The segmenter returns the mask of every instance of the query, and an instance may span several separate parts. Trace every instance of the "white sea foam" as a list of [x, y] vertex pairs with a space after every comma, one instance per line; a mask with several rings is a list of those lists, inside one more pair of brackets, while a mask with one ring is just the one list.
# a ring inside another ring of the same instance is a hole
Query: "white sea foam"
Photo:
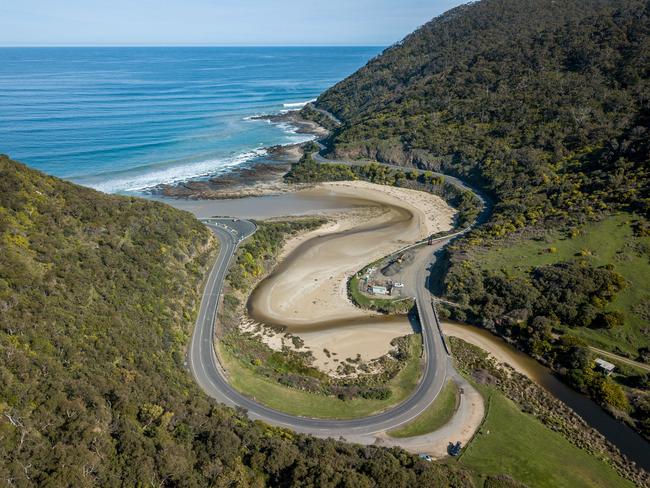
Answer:
[[197, 178], [207, 177], [267, 154], [266, 149], [260, 148], [223, 159], [213, 159], [175, 166], [163, 169], [150, 171], [142, 174], [132, 176], [113, 179], [104, 182], [88, 184], [90, 186], [105, 193], [136, 192], [146, 190], [162, 184], [172, 184]]
[[[161, 169], [154, 169], [137, 174], [112, 178], [106, 181], [80, 181], [78, 182], [107, 193], [118, 193], [139, 192], [148, 190], [162, 184], [173, 184], [194, 179], [211, 176], [247, 162], [258, 157], [266, 155], [268, 151], [264, 148], [259, 148], [230, 157], [219, 159], [212, 159], [191, 163], [174, 165]], [[288, 145], [305, 142], [315, 139], [315, 135], [299, 134], [296, 127], [286, 122], [274, 124], [285, 133], [288, 140], [283, 145]], [[296, 108], [301, 107], [315, 100], [310, 100], [305, 102], [285, 103], [284, 106]], [[244, 120], [250, 120], [260, 115], [252, 115], [244, 118]], [[280, 113], [284, 113], [290, 110], [284, 110]], [[265, 121], [270, 124], [270, 120]]]
[[283, 103], [283, 107], [285, 108], [294, 109], [301, 108], [305, 106], [310, 103], [312, 103], [316, 101], [316, 99], [312, 99], [307, 101], [301, 102], [297, 102]]

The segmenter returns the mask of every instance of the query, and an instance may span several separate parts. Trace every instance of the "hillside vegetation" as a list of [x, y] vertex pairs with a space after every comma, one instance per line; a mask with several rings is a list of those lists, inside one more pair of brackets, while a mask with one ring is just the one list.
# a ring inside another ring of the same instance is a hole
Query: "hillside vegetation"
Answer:
[[487, 0], [458, 8], [428, 23], [350, 77], [324, 93], [316, 103], [342, 119], [345, 125], [335, 131], [330, 140], [331, 152], [340, 157], [370, 157], [385, 162], [431, 166], [477, 181], [499, 199], [493, 221], [482, 230], [486, 237], [500, 236], [530, 225], [579, 220], [621, 206], [648, 213], [648, 156], [650, 15], [647, 0], [570, 0], [563, 2], [544, 0]]
[[431, 465], [399, 450], [354, 446], [331, 440], [318, 440], [247, 420], [245, 414], [217, 404], [200, 391], [184, 366], [185, 353], [199, 303], [201, 284], [217, 248], [209, 231], [190, 214], [141, 199], [106, 195], [42, 174], [0, 155], [0, 487], [117, 486], [203, 487], [208, 486], [335, 486], [352, 487], [473, 486], [472, 478], [465, 469]]
[[[647, 375], [633, 375], [616, 383], [596, 371], [588, 343], [646, 362], [650, 359], [647, 280], [637, 278], [649, 259], [650, 170], [650, 2], [641, 0], [485, 0], [454, 9], [431, 21], [322, 95], [315, 106], [328, 110], [343, 122], [327, 140], [329, 154], [335, 158], [374, 159], [387, 163], [420, 166], [459, 176], [490, 194], [496, 203], [490, 220], [448, 248], [441, 292], [457, 306], [449, 307], [448, 315], [489, 328], [560, 372], [575, 387], [591, 395], [612, 412], [650, 436], [650, 402]], [[614, 245], [590, 237], [595, 245], [572, 251], [558, 241], [575, 238], [592, 223], [609, 219], [615, 214], [628, 225], [608, 228], [631, 236], [627, 243], [613, 235]], [[482, 260], [517, 242], [519, 268], [483, 266]], [[539, 242], [550, 259], [537, 260], [538, 247], [524, 243]], [[632, 277], [631, 263], [644, 263]]]

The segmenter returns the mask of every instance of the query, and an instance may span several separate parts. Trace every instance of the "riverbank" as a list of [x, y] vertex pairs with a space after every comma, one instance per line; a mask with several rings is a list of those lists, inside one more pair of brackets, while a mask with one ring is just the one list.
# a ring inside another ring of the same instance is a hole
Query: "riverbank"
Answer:
[[570, 408], [572, 413], [588, 423], [588, 429], [595, 430], [597, 437], [606, 439], [610, 446], [616, 445], [615, 449], [644, 469], [648, 467], [647, 442], [642, 437], [628, 426], [620, 422], [608, 414], [598, 405], [587, 397], [574, 390], [562, 382], [548, 369], [529, 356], [519, 351], [505, 341], [486, 330], [473, 326], [444, 321], [441, 326], [445, 335], [462, 340], [487, 352], [498, 362], [506, 365], [518, 374], [524, 376], [546, 391], [563, 408]]
[[485, 333], [476, 327], [444, 321], [441, 322], [442, 330], [445, 336], [458, 338], [477, 347], [491, 355], [497, 362], [508, 365], [518, 372], [533, 380], [538, 379], [538, 374], [530, 367], [534, 360], [525, 356], [521, 353], [508, 347], [505, 343], [503, 345], [499, 344], [500, 339], [490, 336], [489, 332], [485, 331]]
[[[515, 370], [506, 363], [501, 363], [484, 350], [466, 341], [453, 337], [449, 341], [458, 369], [467, 377], [480, 386], [487, 398], [490, 398], [490, 390], [498, 391], [513, 403], [510, 409], [514, 406], [525, 415], [516, 420], [514, 414], [510, 415], [512, 422], [519, 423], [530, 425], [526, 430], [539, 432], [538, 436], [548, 436], [550, 446], [553, 440], [550, 431], [554, 431], [555, 437], [559, 434], [569, 443], [594, 457], [589, 461], [592, 465], [594, 459], [602, 460], [622, 476], [640, 486], [647, 486], [650, 481], [649, 475], [624, 456], [617, 447], [610, 442], [599, 432], [588, 424], [577, 413], [535, 381]], [[495, 462], [495, 453], [502, 452], [505, 458], [514, 457], [511, 445], [498, 441], [491, 436], [489, 428], [494, 429], [494, 434], [503, 439], [514, 436], [504, 435], [508, 428], [508, 421], [501, 418], [492, 416], [492, 421], [486, 423], [478, 436], [478, 445], [487, 443], [488, 448], [482, 448], [481, 463], [493, 466]], [[531, 447], [535, 442], [524, 437], [518, 442], [517, 455], [521, 457], [521, 449], [524, 449], [524, 458], [535, 455]], [[530, 424], [530, 417], [534, 418], [550, 430], [542, 430]], [[592, 472], [585, 472], [589, 479], [593, 477]], [[473, 334], [468, 331], [465, 337], [472, 338]], [[520, 466], [514, 466], [515, 470], [521, 470]], [[515, 428], [515, 436], [520, 435]], [[477, 444], [476, 438], [472, 445]]]
[[304, 191], [337, 199], [347, 199], [373, 211], [344, 213], [329, 225], [293, 239], [284, 246], [277, 268], [255, 288], [248, 302], [249, 317], [258, 322], [281, 328], [301, 337], [314, 355], [316, 366], [329, 372], [336, 366], [325, 352], [335, 353], [343, 358], [360, 356], [362, 360], [370, 360], [387, 353], [393, 338], [413, 332], [407, 319], [386, 321], [386, 317], [354, 306], [347, 297], [346, 279], [370, 262], [431, 234], [452, 229], [454, 212], [440, 197], [413, 190], [377, 185], [361, 181], [349, 182], [323, 183]]

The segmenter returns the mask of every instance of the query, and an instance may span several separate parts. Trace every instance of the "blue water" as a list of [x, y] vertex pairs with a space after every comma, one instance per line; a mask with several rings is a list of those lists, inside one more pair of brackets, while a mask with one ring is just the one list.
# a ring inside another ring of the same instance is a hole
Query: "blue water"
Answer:
[[305, 141], [309, 136], [296, 134], [289, 128], [246, 119], [252, 115], [277, 112], [315, 98], [325, 89], [353, 72], [381, 50], [376, 47], [312, 47], [206, 48], [0, 48], [0, 151], [42, 171], [108, 192], [124, 193], [139, 192], [161, 183], [169, 183], [214, 174], [259, 156], [263, 147]]

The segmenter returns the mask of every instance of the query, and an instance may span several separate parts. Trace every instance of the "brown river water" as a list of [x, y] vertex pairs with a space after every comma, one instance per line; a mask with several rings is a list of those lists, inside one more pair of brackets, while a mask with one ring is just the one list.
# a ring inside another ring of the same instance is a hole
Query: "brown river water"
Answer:
[[402, 208], [391, 206], [389, 211], [382, 214], [380, 218], [360, 223], [353, 228], [313, 237], [303, 242], [290, 252], [268, 277], [255, 288], [248, 302], [248, 310], [250, 318], [269, 325], [282, 326], [294, 333], [315, 331], [363, 324], [380, 326], [393, 320], [375, 313], [371, 315], [351, 305], [344, 294], [337, 294], [334, 288], [346, 280], [341, 270], [356, 270], [378, 257], [403, 246], [401, 238], [418, 226], [411, 213]]

